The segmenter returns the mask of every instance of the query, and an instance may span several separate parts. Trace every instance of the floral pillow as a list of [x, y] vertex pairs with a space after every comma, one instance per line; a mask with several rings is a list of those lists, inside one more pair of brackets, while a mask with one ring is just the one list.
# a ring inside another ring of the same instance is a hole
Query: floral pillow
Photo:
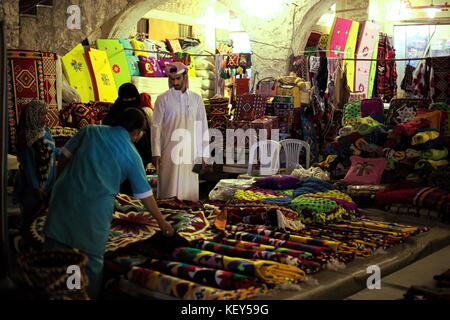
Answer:
[[380, 184], [381, 178], [385, 168], [387, 164], [387, 160], [384, 158], [364, 158], [357, 156], [350, 156], [351, 166], [346, 175], [343, 181], [349, 184], [356, 185], [376, 185]]

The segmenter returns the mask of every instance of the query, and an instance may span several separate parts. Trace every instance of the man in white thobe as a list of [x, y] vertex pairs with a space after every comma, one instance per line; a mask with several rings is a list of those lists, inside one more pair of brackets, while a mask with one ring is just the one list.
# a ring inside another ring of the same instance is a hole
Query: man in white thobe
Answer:
[[188, 81], [187, 68], [183, 63], [176, 62], [166, 66], [169, 79], [169, 90], [157, 97], [155, 104], [151, 130], [153, 162], [158, 171], [158, 198], [162, 199], [176, 197], [181, 200], [199, 201], [199, 182], [198, 175], [192, 171], [196, 163], [204, 165], [209, 155], [208, 146], [209, 140], [207, 119], [204, 104], [201, 96], [188, 89]]

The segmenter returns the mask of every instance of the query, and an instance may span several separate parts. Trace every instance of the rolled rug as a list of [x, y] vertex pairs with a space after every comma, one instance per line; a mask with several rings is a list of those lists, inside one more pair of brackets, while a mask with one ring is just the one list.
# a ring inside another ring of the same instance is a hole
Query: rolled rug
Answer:
[[172, 257], [177, 260], [190, 263], [194, 263], [198, 265], [220, 269], [244, 274], [257, 277], [268, 283], [275, 284], [296, 283], [302, 281], [305, 277], [305, 272], [299, 268], [294, 266], [290, 266], [276, 262], [261, 260], [254, 261], [246, 259], [230, 257], [212, 252], [194, 248], [181, 247], [174, 250]]
[[300, 243], [296, 242], [277, 239], [252, 233], [244, 232], [237, 232], [234, 236], [234, 238], [241, 240], [261, 243], [264, 244], [272, 245], [276, 247], [281, 247], [296, 250], [309, 252], [315, 255], [328, 255], [332, 254], [332, 250], [330, 248], [310, 245]]
[[134, 267], [127, 275], [129, 281], [149, 290], [167, 295], [184, 300], [242, 300], [252, 298], [267, 293], [267, 288], [265, 286], [234, 290], [224, 290], [210, 287], [199, 284], [192, 281], [185, 280], [172, 276], [164, 274], [158, 271], [146, 269], [144, 268]]
[[315, 273], [321, 270], [321, 265], [316, 263], [295, 257], [285, 253], [280, 252], [256, 250], [245, 249], [225, 244], [201, 240], [194, 244], [196, 248], [210, 251], [234, 257], [238, 257], [250, 259], [268, 260], [277, 262], [292, 266], [296, 266], [303, 270], [308, 274]]
[[441, 150], [437, 149], [431, 149], [422, 151], [422, 158], [423, 158], [431, 160], [435, 160], [435, 161], [444, 159], [445, 158], [448, 156], [448, 150], [449, 149], [445, 148]]
[[424, 132], [420, 132], [416, 134], [412, 137], [411, 144], [413, 145], [417, 145], [425, 143], [431, 140], [433, 140], [439, 137], [439, 132], [437, 131], [426, 131]]
[[176, 277], [201, 284], [226, 290], [246, 289], [252, 287], [262, 286], [262, 281], [258, 278], [227, 271], [193, 265], [174, 261], [152, 259], [145, 267]]

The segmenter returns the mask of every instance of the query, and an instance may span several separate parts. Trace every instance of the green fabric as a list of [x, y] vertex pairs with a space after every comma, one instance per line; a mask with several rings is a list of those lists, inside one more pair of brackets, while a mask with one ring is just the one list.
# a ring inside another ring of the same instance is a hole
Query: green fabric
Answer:
[[442, 102], [438, 102], [440, 103], [435, 103], [430, 106], [430, 110], [437, 111], [450, 111], [450, 105]]
[[364, 136], [369, 134], [377, 127], [381, 126], [381, 124], [375, 120], [370, 117], [365, 117], [363, 118], [359, 118], [354, 128], [358, 133]]
[[361, 105], [360, 101], [353, 101], [355, 102], [348, 103], [344, 105], [343, 112], [343, 119], [346, 120], [352, 118], [353, 118], [361, 117]]
[[299, 212], [304, 209], [309, 209], [318, 212], [329, 212], [340, 207], [335, 201], [328, 199], [313, 197], [299, 196], [292, 200], [291, 207], [295, 210]]
[[447, 148], [442, 149], [444, 150], [432, 149], [426, 150], [422, 152], [422, 158], [433, 160], [441, 160], [447, 157], [448, 156], [448, 152]]

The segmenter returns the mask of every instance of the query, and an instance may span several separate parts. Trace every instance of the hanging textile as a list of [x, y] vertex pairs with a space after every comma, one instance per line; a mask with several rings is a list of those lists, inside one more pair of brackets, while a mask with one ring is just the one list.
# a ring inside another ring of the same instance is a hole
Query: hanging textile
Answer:
[[43, 100], [48, 104], [49, 110], [57, 110], [56, 81], [56, 54], [47, 52], [12, 50], [7, 50], [8, 98], [9, 132], [9, 153], [16, 154], [16, 148], [17, 135], [16, 131], [22, 109], [33, 99]]
[[409, 64], [405, 66], [405, 74], [403, 79], [401, 83], [401, 89], [405, 91], [408, 97], [409, 96], [413, 93], [414, 90], [413, 85], [413, 75], [415, 68]]
[[[375, 96], [381, 98], [384, 102], [388, 103], [393, 98], [397, 95], [397, 84], [396, 61], [377, 61], [377, 70], [378, 72], [376, 77]], [[380, 37], [378, 49], [378, 54], [377, 59], [395, 59], [395, 50], [392, 44], [392, 39], [385, 34], [382, 34]]]
[[433, 100], [436, 102], [443, 102], [450, 97], [450, 56], [445, 57], [437, 57], [431, 58], [431, 63], [433, 70], [433, 87], [434, 91]]
[[428, 99], [430, 96], [430, 92], [431, 62], [431, 57], [421, 61], [418, 66], [414, 74], [413, 83], [413, 92], [415, 97], [419, 98]]
[[[361, 28], [359, 37], [357, 45], [356, 58], [363, 59], [370, 59], [372, 55], [375, 45], [378, 42], [380, 26], [376, 23], [368, 21], [361, 22]], [[368, 97], [370, 89], [369, 87], [370, 83], [370, 75], [372, 63], [371, 61], [360, 61], [355, 61], [355, 83], [354, 90], [358, 92], [362, 92]]]
[[[344, 51], [345, 51], [344, 58], [349, 59], [354, 59], [355, 55], [356, 44], [358, 36], [359, 27], [360, 23], [356, 21], [352, 21], [352, 24], [349, 32]], [[355, 60], [344, 60], [344, 65], [347, 70], [348, 78], [348, 84], [351, 91], [359, 91], [358, 88], [355, 88]]]

